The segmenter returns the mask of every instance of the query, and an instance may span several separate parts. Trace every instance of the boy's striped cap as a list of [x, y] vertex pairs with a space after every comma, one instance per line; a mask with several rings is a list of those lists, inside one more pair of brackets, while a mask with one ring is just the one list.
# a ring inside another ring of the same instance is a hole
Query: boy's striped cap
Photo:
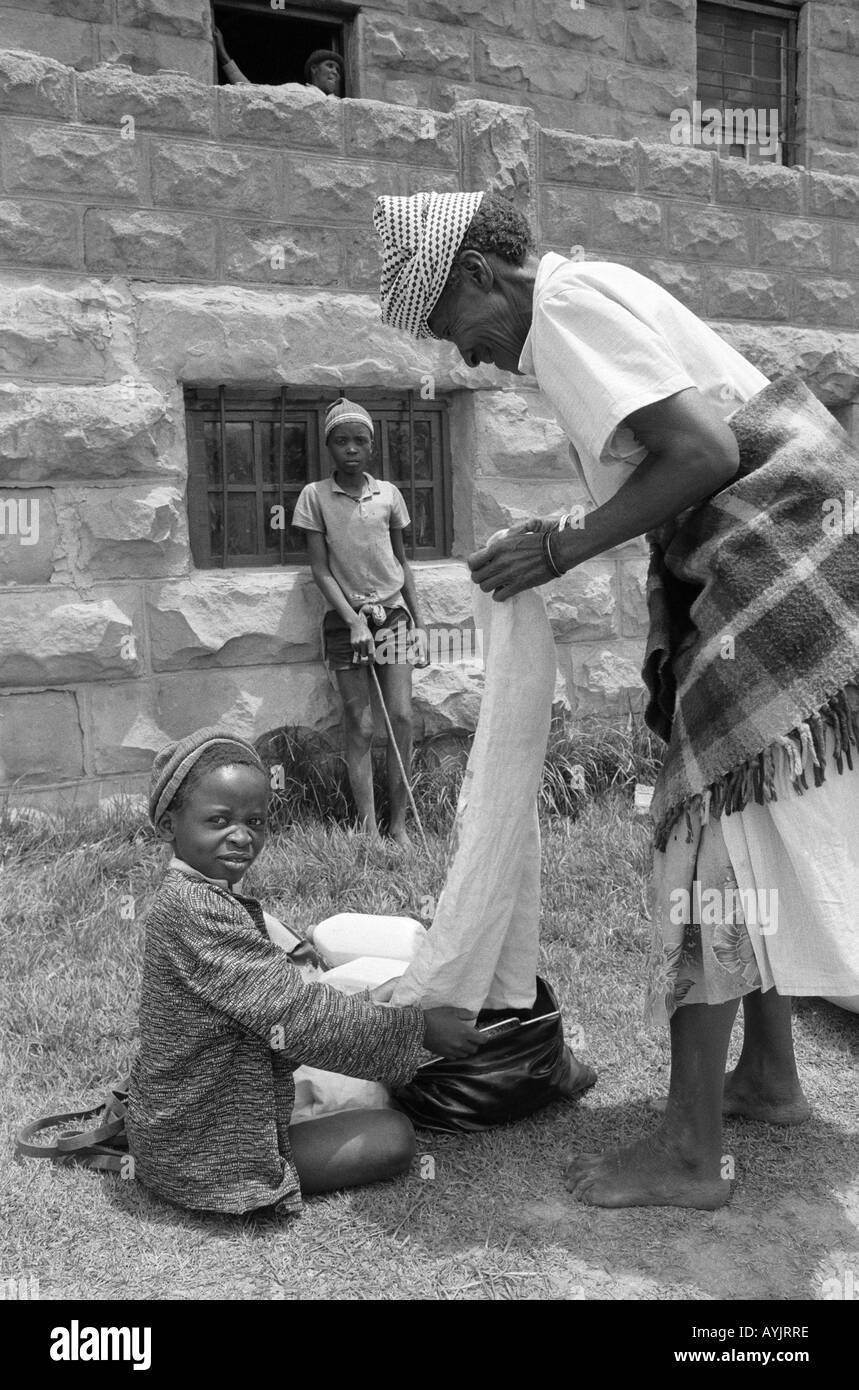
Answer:
[[372, 419], [368, 412], [359, 404], [351, 401], [342, 396], [327, 409], [325, 421], [325, 440], [336, 426], [348, 423], [362, 423], [368, 428], [372, 437], [374, 437], [374, 427]]
[[381, 315], [384, 322], [419, 339], [436, 338], [427, 325], [427, 317], [434, 307], [448, 279], [455, 257], [483, 197], [483, 192], [463, 192], [447, 193], [423, 192], [408, 197], [384, 195], [376, 200], [373, 222], [382, 243], [382, 266], [380, 288]]
[[255, 759], [263, 773], [268, 776], [266, 768], [253, 745], [243, 738], [222, 727], [209, 727], [198, 730], [175, 742], [169, 744], [159, 751], [154, 760], [150, 782], [148, 808], [151, 823], [156, 826], [161, 816], [168, 808], [178, 790], [199, 758], [208, 748], [221, 743], [236, 745]]

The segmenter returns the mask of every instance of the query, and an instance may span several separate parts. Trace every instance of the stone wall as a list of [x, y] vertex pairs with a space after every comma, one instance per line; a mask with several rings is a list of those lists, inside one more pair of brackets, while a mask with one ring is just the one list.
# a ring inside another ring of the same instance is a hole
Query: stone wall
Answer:
[[[413, 343], [381, 326], [375, 294], [379, 267], [368, 215], [376, 193], [479, 185], [507, 190], [534, 219], [542, 248], [625, 261], [663, 282], [769, 374], [797, 369], [855, 427], [859, 394], [859, 178], [724, 163], [713, 154], [542, 128], [532, 109], [469, 99], [445, 113], [361, 99], [322, 103], [271, 88], [215, 88], [178, 74], [136, 74], [116, 64], [80, 72], [46, 57], [0, 53], [0, 520], [0, 781], [17, 800], [92, 799], [143, 784], [154, 748], [202, 722], [223, 718], [254, 735], [283, 724], [330, 730], [338, 712], [319, 652], [320, 598], [305, 568], [195, 572], [188, 543], [183, 385], [236, 382], [354, 388], [418, 386], [428, 371], [451, 400], [455, 556], [462, 557], [502, 523], [579, 501], [560, 431], [531, 381], [466, 368], [449, 347]], [[643, 632], [643, 546], [637, 542], [592, 562], [546, 590], [559, 653], [558, 700], [574, 711], [621, 711], [638, 700]], [[416, 677], [417, 733], [427, 738], [474, 726], [481, 685], [477, 662], [437, 666]], [[470, 624], [470, 584], [461, 558], [416, 566], [427, 620], [449, 628]], [[26, 533], [38, 502], [39, 538]]]

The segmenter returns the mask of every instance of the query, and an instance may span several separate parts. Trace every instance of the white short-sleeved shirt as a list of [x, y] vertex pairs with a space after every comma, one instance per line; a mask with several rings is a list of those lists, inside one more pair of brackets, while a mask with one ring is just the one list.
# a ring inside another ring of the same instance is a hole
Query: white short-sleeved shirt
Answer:
[[403, 567], [395, 556], [390, 539], [390, 528], [405, 530], [411, 519], [402, 495], [393, 484], [364, 472], [364, 486], [359, 498], [349, 494], [336, 482], [333, 476], [308, 484], [299, 495], [292, 518], [292, 525], [304, 530], [323, 533], [326, 538], [330, 571], [351, 605], [357, 609], [364, 602], [381, 603], [389, 607], [402, 602]]
[[605, 262], [578, 262], [551, 252], [540, 259], [533, 295], [532, 324], [519, 361], [519, 371], [536, 376], [570, 442], [571, 460], [598, 506], [613, 496], [648, 452], [628, 427], [620, 427], [623, 420], [638, 409], [689, 388], [699, 389], [726, 418], [768, 384], [768, 378], [662, 287], [626, 266]]

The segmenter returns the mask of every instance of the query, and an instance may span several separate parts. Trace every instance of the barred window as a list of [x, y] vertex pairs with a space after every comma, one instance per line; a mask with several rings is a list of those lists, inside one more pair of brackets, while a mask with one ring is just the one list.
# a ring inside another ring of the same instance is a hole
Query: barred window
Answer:
[[[218, 387], [186, 387], [185, 395], [189, 459], [188, 506], [192, 556], [197, 567], [260, 567], [308, 562], [305, 532], [292, 527], [292, 514], [304, 484], [329, 475], [331, 463], [324, 443], [324, 417], [334, 393], [311, 392], [307, 388], [257, 389], [222, 385]], [[365, 407], [373, 419], [376, 437], [369, 470], [376, 476], [393, 482], [402, 493], [413, 522], [404, 534], [407, 555], [418, 560], [449, 556], [452, 537], [447, 400], [423, 400], [417, 392], [389, 394], [348, 390], [345, 394]]]
[[[742, 157], [751, 162], [773, 162], [788, 165], [796, 162], [796, 9], [794, 5], [734, 0], [729, 4], [699, 0], [697, 9], [698, 97], [702, 107], [737, 113], [730, 132], [720, 146], [720, 153]], [[775, 113], [775, 117], [760, 130], [761, 113]], [[755, 114], [758, 123], [740, 122], [740, 114]]]

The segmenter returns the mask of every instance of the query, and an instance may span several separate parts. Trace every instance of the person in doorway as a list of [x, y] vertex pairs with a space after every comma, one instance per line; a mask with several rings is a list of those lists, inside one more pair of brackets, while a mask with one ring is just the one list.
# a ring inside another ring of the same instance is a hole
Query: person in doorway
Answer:
[[[414, 580], [405, 555], [403, 531], [411, 523], [403, 496], [392, 483], [374, 478], [368, 470], [374, 443], [374, 422], [363, 407], [342, 397], [326, 412], [325, 437], [334, 472], [329, 477], [307, 485], [297, 499], [292, 525], [307, 532], [309, 557], [313, 576], [329, 607], [324, 622], [325, 658], [336, 679], [344, 707], [346, 756], [349, 778], [360, 822], [372, 836], [378, 835], [372, 775], [372, 743], [374, 728], [369, 663], [373, 661], [403, 766], [409, 774], [412, 748], [411, 682], [413, 665], [426, 665], [426, 636], [421, 624]], [[407, 790], [393, 746], [387, 752], [391, 839], [404, 849], [410, 846], [406, 825]]]

